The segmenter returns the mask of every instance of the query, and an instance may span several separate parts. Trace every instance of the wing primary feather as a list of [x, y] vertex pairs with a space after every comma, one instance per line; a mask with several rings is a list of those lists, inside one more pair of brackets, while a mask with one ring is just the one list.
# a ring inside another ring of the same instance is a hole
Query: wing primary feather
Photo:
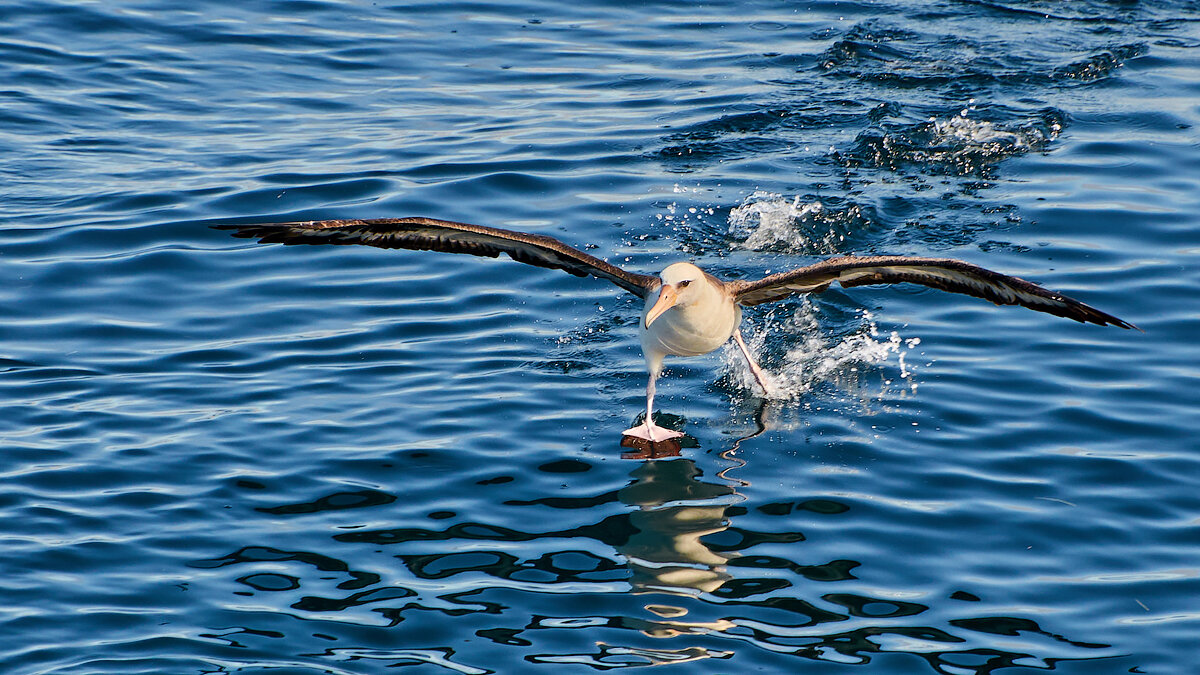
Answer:
[[422, 217], [356, 220], [335, 220], [217, 225], [215, 229], [230, 230], [235, 237], [257, 239], [259, 243], [279, 243], [287, 245], [364, 245], [382, 248], [421, 250], [466, 254], [494, 258], [504, 253], [514, 260], [535, 266], [562, 270], [579, 277], [592, 276], [606, 280], [644, 299], [660, 282], [657, 277], [629, 272], [548, 236]]
[[896, 256], [851, 257], [831, 258], [806, 267], [777, 274], [755, 281], [732, 282], [731, 289], [740, 304], [750, 306], [782, 299], [792, 294], [822, 292], [835, 280], [844, 287], [879, 284], [911, 283], [985, 299], [998, 305], [1015, 305], [1082, 322], [1141, 330], [1132, 324], [1074, 299], [1020, 278], [995, 272], [961, 260]]

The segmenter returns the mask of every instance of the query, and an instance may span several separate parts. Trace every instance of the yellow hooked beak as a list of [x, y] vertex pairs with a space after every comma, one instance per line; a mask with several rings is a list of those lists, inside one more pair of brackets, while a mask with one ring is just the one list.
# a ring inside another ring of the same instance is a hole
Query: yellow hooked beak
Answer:
[[658, 299], [647, 313], [645, 319], [645, 328], [649, 328], [652, 323], [662, 314], [676, 304], [678, 300], [678, 290], [676, 286], [671, 284], [664, 284], [661, 289]]

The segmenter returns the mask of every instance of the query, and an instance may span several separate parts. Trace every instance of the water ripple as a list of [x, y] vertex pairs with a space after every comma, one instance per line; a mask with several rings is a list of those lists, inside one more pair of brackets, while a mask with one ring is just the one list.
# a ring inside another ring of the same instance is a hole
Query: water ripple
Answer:
[[[871, 669], [881, 672], [1177, 672], [1192, 660], [1197, 629], [1195, 387], [1198, 186], [1196, 80], [1200, 19], [1190, 2], [859, 2], [666, 4], [292, 1], [272, 3], [60, 3], [37, 0], [7, 7], [0, 35], [2, 61], [0, 278], [1, 516], [0, 607], [5, 673], [314, 673], [591, 671], [653, 666], [679, 673]], [[748, 279], [838, 254], [948, 255], [1032, 279], [1139, 324], [1146, 333], [1093, 328], [944, 293], [903, 287], [842, 289], [746, 311], [745, 331], [780, 395], [762, 400], [738, 353], [669, 362], [655, 401], [687, 441], [661, 456], [620, 447], [620, 435], [644, 406], [645, 371], [635, 336], [641, 301], [591, 281], [499, 261], [395, 251], [256, 246], [207, 227], [231, 222], [420, 214], [546, 233], [641, 273], [687, 257], [728, 278]]]

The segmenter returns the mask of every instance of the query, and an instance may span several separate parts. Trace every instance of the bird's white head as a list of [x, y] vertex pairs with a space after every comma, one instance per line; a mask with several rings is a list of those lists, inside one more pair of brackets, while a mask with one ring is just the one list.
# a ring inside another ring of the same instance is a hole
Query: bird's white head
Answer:
[[649, 328], [651, 324], [665, 312], [674, 307], [688, 307], [699, 299], [707, 282], [704, 272], [692, 263], [681, 262], [670, 265], [661, 273], [660, 278], [662, 282], [656, 302], [645, 315], [644, 327]]

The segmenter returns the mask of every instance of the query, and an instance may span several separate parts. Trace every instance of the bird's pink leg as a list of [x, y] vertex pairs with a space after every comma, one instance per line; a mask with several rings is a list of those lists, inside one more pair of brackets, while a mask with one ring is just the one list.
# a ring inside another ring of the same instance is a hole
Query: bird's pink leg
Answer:
[[763, 373], [751, 355], [740, 333], [740, 328], [736, 328], [733, 334], [735, 341], [746, 359], [752, 373], [765, 395], [769, 397], [772, 391]]
[[653, 404], [656, 388], [656, 382], [661, 366], [657, 368], [652, 366], [650, 370], [647, 388], [647, 408], [644, 423], [624, 431], [623, 435], [631, 436], [652, 442], [658, 442], [681, 437], [685, 435], [680, 432], [664, 428], [654, 424], [652, 416]]

